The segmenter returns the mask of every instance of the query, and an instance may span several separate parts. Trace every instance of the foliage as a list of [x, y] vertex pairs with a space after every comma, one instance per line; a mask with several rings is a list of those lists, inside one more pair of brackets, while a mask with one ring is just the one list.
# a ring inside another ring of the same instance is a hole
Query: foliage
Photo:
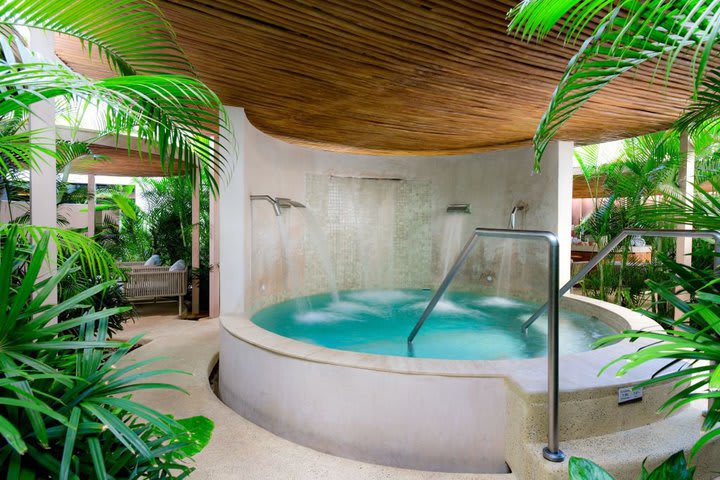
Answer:
[[59, 262], [67, 261], [73, 254], [78, 254], [77, 260], [80, 266], [87, 271], [90, 275], [108, 278], [119, 272], [112, 257], [99, 245], [93, 240], [82, 234], [69, 230], [54, 228], [11, 223], [7, 224], [0, 224], [0, 242], [4, 241], [6, 237], [17, 232], [21, 233], [17, 241], [25, 247], [29, 247], [40, 240], [44, 235], [48, 235], [56, 250]]
[[[181, 373], [173, 370], [143, 370], [153, 359], [124, 365], [121, 360], [139, 342], [139, 336], [125, 343], [108, 341], [108, 317], [126, 310], [123, 306], [99, 311], [90, 309], [61, 323], [54, 323], [54, 318], [79, 308], [85, 301], [109, 287], [108, 283], [100, 283], [55, 305], [45, 303], [50, 292], [78, 267], [78, 252], [61, 262], [55, 275], [41, 280], [40, 271], [46, 258], [50, 234], [42, 234], [35, 245], [24, 244], [21, 228], [13, 226], [5, 237], [0, 252], [0, 363], [2, 370], [0, 381], [0, 434], [7, 442], [0, 450], [0, 470], [7, 472], [8, 478], [33, 478], [37, 475], [61, 479], [76, 478], [162, 478], [188, 475], [192, 470], [184, 460], [207, 442], [210, 426], [207, 420], [178, 421], [132, 400], [131, 392], [153, 388], [183, 390], [170, 384], [144, 381], [158, 375]], [[203, 431], [196, 436], [187, 426], [201, 426]]]
[[537, 168], [548, 144], [561, 128], [584, 103], [619, 76], [649, 61], [664, 61], [667, 74], [671, 71], [679, 55], [686, 53], [692, 57], [695, 102], [678, 121], [678, 131], [694, 132], [717, 124], [720, 105], [720, 76], [711, 63], [716, 59], [714, 52], [720, 30], [720, 3], [706, 0], [650, 0], [639, 2], [632, 0], [599, 0], [591, 1], [569, 0], [523, 0], [510, 12], [511, 20], [510, 30], [526, 39], [534, 37], [541, 40], [557, 27], [565, 40], [572, 43], [579, 38], [589, 26], [593, 32], [583, 41], [578, 51], [567, 64], [565, 71], [539, 124], [534, 138]]
[[[637, 480], [692, 480], [695, 472], [695, 467], [688, 467], [686, 459], [683, 451], [679, 451], [666, 460], [652, 472], [648, 472], [644, 461]], [[614, 480], [614, 477], [592, 461], [583, 458], [575, 457], [571, 457], [569, 461], [569, 480]]]
[[[98, 136], [113, 135], [120, 142], [120, 134], [125, 134], [129, 149], [132, 135], [137, 135], [142, 142], [136, 142], [148, 157], [157, 156], [166, 172], [183, 173], [194, 179], [198, 171], [207, 174], [213, 192], [217, 186], [212, 173], [220, 172], [227, 166], [223, 152], [214, 148], [212, 139], [215, 134], [227, 135], [227, 120], [221, 101], [207, 86], [192, 76], [193, 71], [176, 42], [174, 33], [153, 2], [146, 0], [56, 0], [49, 2], [16, 0], [5, 3], [0, 11], [0, 73], [0, 89], [7, 92], [0, 100], [0, 125], [19, 124], [27, 118], [33, 104], [51, 99], [61, 99], [70, 104], [90, 104], [98, 109], [106, 129]], [[80, 38], [90, 54], [94, 51], [107, 61], [119, 76], [96, 80], [92, 80], [60, 64], [51, 63], [30, 51], [14, 29], [19, 26], [39, 28]], [[0, 172], [7, 172], [11, 165], [20, 168], [34, 167], [42, 155], [60, 156], [50, 146], [56, 140], [43, 138], [43, 132], [24, 130], [17, 133], [0, 136]], [[31, 136], [42, 140], [30, 142]]]
[[[151, 254], [159, 254], [164, 265], [169, 265], [180, 259], [190, 265], [192, 250], [192, 201], [193, 187], [189, 179], [181, 177], [164, 177], [155, 179], [144, 179], [139, 181], [139, 188], [148, 207], [148, 212], [143, 212], [129, 197], [130, 190], [124, 192], [116, 191], [110, 196], [102, 196], [101, 203], [121, 212], [117, 223], [110, 221], [106, 222], [95, 237], [113, 256], [123, 261], [135, 261], [146, 260]], [[199, 277], [201, 296], [201, 309], [206, 308], [208, 299], [209, 267], [209, 207], [210, 189], [205, 177], [201, 174], [200, 191], [200, 219], [199, 223], [200, 237], [200, 268], [192, 274]]]
[[87, 311], [97, 311], [119, 307], [125, 308], [107, 317], [108, 329], [108, 336], [112, 337], [116, 332], [122, 330], [125, 323], [136, 318], [136, 313], [133, 306], [124, 293], [121, 282], [124, 278], [120, 272], [113, 272], [111, 277], [93, 276], [86, 269], [78, 268], [66, 276], [58, 285], [58, 297], [61, 302], [73, 297], [99, 284], [103, 284], [107, 287], [90, 297], [76, 308], [66, 310], [58, 315], [58, 320], [62, 322], [80, 316]]
[[[186, 179], [179, 177], [166, 177], [157, 179], [146, 179], [142, 181], [143, 197], [148, 206], [148, 213], [146, 219], [147, 227], [153, 240], [153, 253], [159, 254], [164, 262], [171, 263], [179, 259], [184, 259], [189, 265], [191, 256], [192, 230], [191, 207], [193, 188], [192, 184]], [[208, 185], [203, 176], [199, 194], [200, 202], [200, 225], [201, 264], [207, 265], [209, 245], [209, 196]]]
[[[597, 192], [594, 201], [594, 211], [578, 225], [576, 234], [582, 238], [590, 238], [602, 249], [609, 240], [627, 228], [666, 228], [668, 223], [659, 219], [651, 220], [641, 213], [659, 192], [676, 184], [682, 157], [679, 134], [663, 132], [630, 139], [624, 141], [622, 151], [615, 160], [601, 165], [597, 146], [576, 149], [576, 158], [581, 167], [586, 181], [592, 192]], [[658, 280], [663, 276], [662, 270], [657, 268], [654, 259], [647, 268], [629, 261], [630, 238], [617, 248], [621, 263], [616, 266], [616, 257], [611, 255], [586, 277], [582, 284], [584, 292], [604, 301], [613, 300], [619, 304], [632, 308], [644, 305], [648, 298], [644, 286], [642, 274]], [[673, 246], [674, 241], [648, 238], [653, 254], [664, 251]], [[702, 137], [708, 156], [717, 151], [711, 137]]]
[[105, 217], [102, 226], [98, 229], [94, 238], [101, 245], [115, 258], [124, 261], [144, 261], [153, 254], [151, 235], [145, 223], [145, 214], [130, 197], [135, 186], [129, 185], [125, 187], [114, 187], [98, 193], [97, 200], [98, 210], [111, 210], [119, 212], [117, 218]]
[[[675, 382], [672, 396], [661, 406], [661, 410], [670, 413], [696, 400], [720, 399], [720, 299], [720, 279], [715, 278], [713, 270], [702, 270], [676, 263], [668, 259], [663, 260], [673, 276], [664, 284], [648, 281], [649, 288], [683, 314], [677, 321], [646, 310], [640, 311], [664, 326], [667, 330], [655, 331], [642, 331], [630, 330], [601, 339], [594, 345], [598, 347], [624, 339], [635, 341], [641, 340], [647, 343], [636, 351], [622, 356], [603, 368], [603, 372], [610, 366], [621, 363], [617, 375], [621, 376], [640, 365], [660, 359], [669, 360], [674, 368], [666, 367], [651, 379], [638, 384], [642, 387], [668, 381]], [[720, 434], [720, 400], [711, 403], [702, 428], [707, 431], [695, 445], [691, 452], [693, 456], [708, 442]], [[675, 292], [676, 285], [681, 288], [681, 292]]]

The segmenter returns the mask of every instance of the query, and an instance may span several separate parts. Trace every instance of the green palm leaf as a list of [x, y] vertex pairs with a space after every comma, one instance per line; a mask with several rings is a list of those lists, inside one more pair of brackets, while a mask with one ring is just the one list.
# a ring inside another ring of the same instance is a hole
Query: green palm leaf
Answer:
[[578, 109], [596, 93], [622, 74], [650, 60], [666, 59], [668, 72], [679, 54], [688, 49], [695, 49], [695, 89], [699, 90], [706, 73], [713, 49], [717, 41], [720, 22], [720, 4], [714, 1], [652, 0], [641, 2], [626, 0], [615, 2], [608, 0], [581, 1], [563, 0], [525, 0], [509, 14], [513, 18], [509, 29], [526, 38], [534, 37], [543, 38], [559, 23], [563, 34], [569, 41], [577, 38], [593, 18], [599, 17], [601, 21], [568, 64], [537, 129], [534, 140], [536, 148], [536, 168], [538, 168], [544, 151], [551, 140]]
[[0, 63], [0, 116], [10, 114], [19, 110], [28, 111], [33, 104], [54, 97], [71, 97], [95, 104], [106, 117], [107, 131], [113, 133], [119, 141], [119, 135], [125, 133], [128, 150], [135, 135], [141, 140], [138, 147], [149, 160], [156, 155], [166, 173], [188, 175], [193, 182], [198, 168], [209, 177], [213, 191], [217, 191], [217, 184], [213, 178], [227, 167], [225, 156], [214, 148], [213, 137], [218, 132], [223, 137], [227, 136], [227, 120], [220, 99], [199, 80], [181, 75], [142, 75], [110, 78], [98, 81], [93, 81], [63, 66], [44, 63]]
[[14, 27], [19, 25], [43, 29], [76, 37], [84, 42], [90, 54], [95, 49], [120, 75], [175, 73], [190, 74], [193, 70], [177, 43], [174, 32], [154, 3], [142, 0], [57, 0], [40, 2], [32, 0], [7, 0], [0, 9], [0, 25]]

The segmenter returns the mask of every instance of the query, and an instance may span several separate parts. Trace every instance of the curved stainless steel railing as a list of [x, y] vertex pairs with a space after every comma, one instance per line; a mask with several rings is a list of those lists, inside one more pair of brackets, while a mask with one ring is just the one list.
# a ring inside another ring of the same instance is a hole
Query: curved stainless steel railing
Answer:
[[559, 310], [559, 243], [556, 235], [552, 232], [541, 231], [502, 229], [476, 228], [416, 324], [407, 339], [408, 349], [412, 352], [412, 342], [427, 319], [461, 268], [465, 263], [480, 237], [488, 237], [512, 239], [537, 239], [546, 241], [548, 245], [548, 301], [546, 308], [549, 304], [548, 329], [548, 444], [543, 449], [543, 455], [547, 460], [555, 462], [562, 462], [566, 455], [559, 449], [559, 364], [558, 360], [559, 350]]
[[[608, 255], [619, 246], [622, 241], [629, 236], [637, 235], [658, 237], [687, 238], [713, 238], [715, 241], [715, 250], [716, 254], [720, 254], [720, 232], [716, 231], [688, 230], [655, 230], [627, 229], [622, 231], [619, 235], [615, 237], [601, 250], [574, 276], [564, 285], [559, 289], [558, 296], [561, 297], [583, 278]], [[523, 333], [526, 334], [529, 327], [544, 313], [548, 310], [548, 304], [546, 303], [537, 310], [521, 327]], [[716, 270], [720, 269], [720, 256], [716, 255], [714, 262], [714, 266]]]

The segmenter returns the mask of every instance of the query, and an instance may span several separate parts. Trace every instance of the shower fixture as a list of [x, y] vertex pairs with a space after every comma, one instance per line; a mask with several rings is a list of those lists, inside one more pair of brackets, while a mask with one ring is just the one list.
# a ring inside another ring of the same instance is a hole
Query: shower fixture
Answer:
[[291, 199], [282, 197], [277, 197], [276, 200], [281, 208], [288, 208], [292, 207], [299, 208], [306, 208], [304, 204], [301, 203]]
[[299, 202], [292, 200], [288, 198], [280, 197], [275, 198], [269, 195], [251, 195], [250, 198], [251, 201], [258, 200], [263, 200], [268, 201], [272, 205], [274, 212], [276, 216], [280, 216], [282, 212], [281, 209], [293, 207], [298, 208], [305, 208], [305, 205]]
[[525, 211], [526, 207], [527, 206], [523, 203], [519, 202], [513, 206], [511, 210], [509, 224], [509, 228], [514, 230], [516, 227], [516, 216], [517, 212]]
[[470, 204], [466, 203], [456, 203], [452, 204], [449, 204], [446, 210], [448, 214], [449, 213], [462, 213], [469, 214], [471, 213]]

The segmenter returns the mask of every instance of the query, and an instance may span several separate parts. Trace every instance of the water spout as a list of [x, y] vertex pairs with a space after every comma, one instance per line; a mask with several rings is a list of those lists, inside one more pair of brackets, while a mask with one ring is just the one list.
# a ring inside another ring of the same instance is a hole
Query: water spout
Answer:
[[277, 199], [274, 198], [269, 195], [251, 195], [250, 198], [251, 201], [258, 200], [265, 200], [271, 203], [273, 209], [276, 216], [280, 216], [281, 214], [280, 205]]
[[281, 209], [293, 207], [298, 208], [305, 208], [305, 206], [301, 203], [291, 199], [283, 197], [278, 197], [274, 198], [269, 195], [251, 195], [250, 197], [251, 201], [258, 200], [263, 200], [267, 201], [271, 203], [276, 216], [280, 216], [282, 212]]
[[518, 203], [513, 206], [510, 214], [509, 227], [509, 228], [513, 230], [516, 229], [516, 214], [519, 212], [523, 211], [527, 208], [524, 204]]
[[448, 205], [447, 209], [447, 213], [462, 213], [469, 214], [471, 213], [470, 204], [464, 203], [454, 203], [456, 204], [452, 204]]

